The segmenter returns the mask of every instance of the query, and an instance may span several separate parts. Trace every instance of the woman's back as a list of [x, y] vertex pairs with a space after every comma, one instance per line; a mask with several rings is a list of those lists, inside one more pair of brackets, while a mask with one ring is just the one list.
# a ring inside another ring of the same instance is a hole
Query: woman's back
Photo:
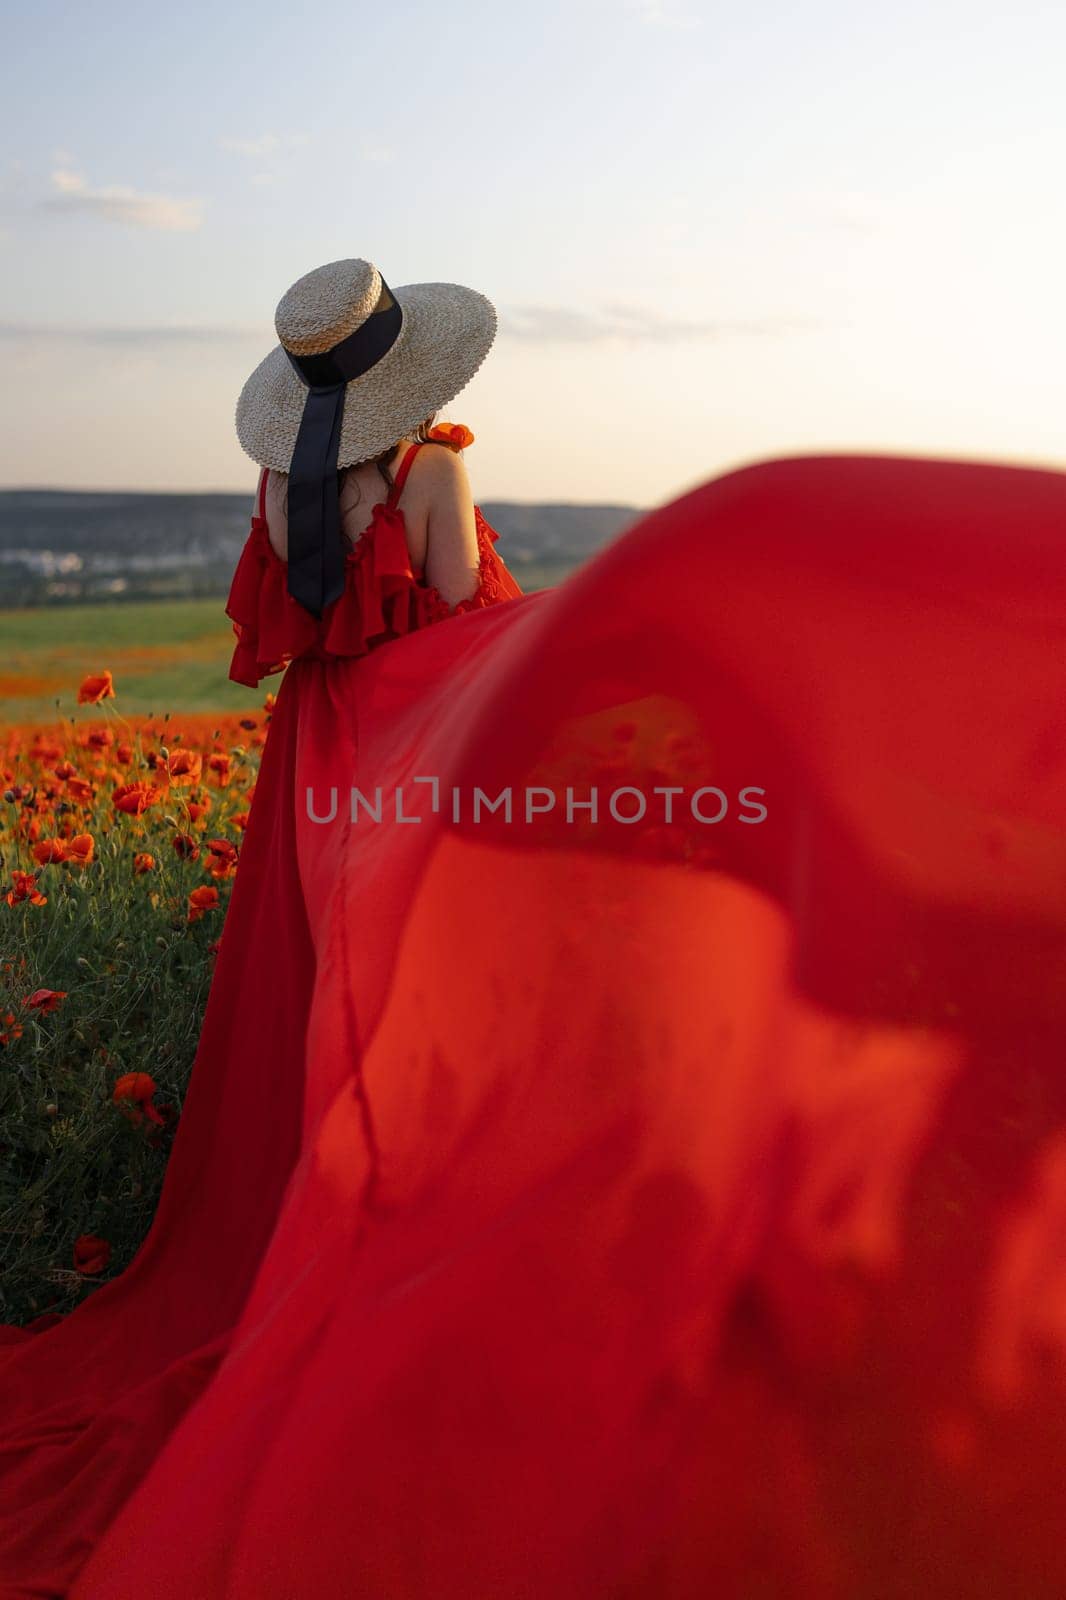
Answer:
[[[376, 464], [362, 463], [345, 470], [340, 495], [342, 531], [353, 545], [369, 525], [371, 508], [375, 503], [385, 500], [390, 488]], [[287, 495], [288, 475], [268, 468], [265, 488], [264, 501], [269, 541], [276, 554], [284, 561], [288, 557]], [[413, 441], [401, 439], [386, 464], [390, 479], [394, 482], [405, 453]], [[405, 518], [410, 497], [405, 497]]]
[[[453, 615], [521, 595], [521, 590], [494, 549], [497, 536], [473, 501], [465, 468], [456, 449], [403, 439], [389, 459], [391, 489], [372, 462], [349, 469], [341, 496], [342, 530], [348, 545], [342, 592], [318, 617], [298, 603], [287, 589], [286, 475], [263, 468], [251, 528], [226, 604], [237, 640], [229, 676], [251, 687], [301, 655], [324, 659], [358, 656], [377, 645]], [[472, 443], [473, 435], [457, 426], [449, 431]]]
[[[402, 515], [407, 546], [413, 568], [425, 570], [426, 580], [450, 605], [472, 597], [477, 590], [479, 555], [475, 509], [464, 465], [458, 453], [434, 441], [431, 449], [415, 448], [415, 441], [403, 437], [386, 463], [389, 482], [374, 462], [363, 462], [347, 469], [340, 488], [341, 529], [347, 542], [354, 547], [371, 526], [373, 509], [390, 498], [398, 507], [402, 496]], [[288, 558], [287, 475], [271, 469], [267, 473], [263, 503], [269, 546], [282, 561]]]

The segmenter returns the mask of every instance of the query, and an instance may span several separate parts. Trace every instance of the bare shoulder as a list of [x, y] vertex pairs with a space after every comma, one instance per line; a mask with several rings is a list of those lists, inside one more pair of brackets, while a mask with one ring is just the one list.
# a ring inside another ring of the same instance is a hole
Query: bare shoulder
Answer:
[[410, 482], [419, 481], [429, 494], [461, 495], [469, 492], [469, 481], [465, 464], [460, 453], [444, 445], [430, 442], [419, 450], [412, 464], [410, 475]]
[[479, 577], [479, 556], [475, 512], [465, 466], [459, 453], [444, 445], [432, 444], [419, 452], [412, 468], [417, 469], [422, 457], [423, 472], [418, 492], [424, 509], [426, 545], [425, 562], [426, 579], [451, 606], [476, 594]]

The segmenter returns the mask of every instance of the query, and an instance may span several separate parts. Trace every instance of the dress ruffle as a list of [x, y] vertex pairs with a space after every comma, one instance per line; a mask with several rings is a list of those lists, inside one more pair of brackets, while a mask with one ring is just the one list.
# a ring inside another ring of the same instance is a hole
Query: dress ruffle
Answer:
[[475, 506], [480, 576], [475, 595], [451, 605], [410, 561], [403, 511], [380, 503], [372, 509], [371, 522], [345, 558], [345, 589], [318, 620], [287, 592], [287, 564], [270, 545], [266, 520], [256, 513], [234, 575], [226, 607], [236, 638], [229, 674], [230, 680], [255, 688], [263, 677], [282, 671], [296, 657], [309, 656], [324, 659], [361, 656], [377, 645], [418, 629], [523, 593], [493, 548], [498, 536]]

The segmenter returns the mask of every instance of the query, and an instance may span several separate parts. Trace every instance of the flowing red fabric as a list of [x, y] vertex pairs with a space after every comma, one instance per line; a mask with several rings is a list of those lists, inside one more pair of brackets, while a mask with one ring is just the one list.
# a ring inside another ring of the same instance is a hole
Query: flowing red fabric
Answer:
[[[282, 678], [200, 1044], [156, 1222], [135, 1264], [60, 1324], [15, 1336], [3, 1355], [2, 1595], [100, 1600], [289, 1600], [310, 1597], [704, 1600], [706, 1596], [1061, 1598], [1066, 1567], [1059, 1525], [1066, 1454], [1066, 474], [976, 463], [844, 456], [768, 461], [716, 479], [642, 519], [560, 586], [448, 617], [357, 656], [299, 655]], [[512, 789], [513, 814], [472, 805]]]
[[267, 472], [260, 473], [256, 512], [234, 576], [227, 605], [237, 639], [229, 674], [233, 680], [252, 687], [299, 656], [326, 660], [363, 655], [380, 643], [388, 642], [435, 622], [519, 595], [521, 590], [494, 550], [498, 536], [477, 506], [473, 507], [480, 569], [474, 595], [451, 606], [426, 579], [424, 569], [411, 563], [400, 499], [414, 461], [424, 445], [416, 442], [407, 450], [385, 500], [372, 508], [371, 521], [346, 553], [343, 591], [318, 620], [288, 593], [286, 564], [270, 543], [265, 499]]

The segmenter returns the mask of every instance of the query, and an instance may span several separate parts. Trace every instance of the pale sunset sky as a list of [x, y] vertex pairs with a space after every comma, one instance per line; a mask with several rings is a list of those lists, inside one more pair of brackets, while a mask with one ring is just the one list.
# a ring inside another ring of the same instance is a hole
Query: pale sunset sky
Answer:
[[392, 285], [440, 279], [475, 285], [498, 305], [502, 328], [485, 366], [443, 415], [475, 430], [467, 465], [476, 498], [657, 504], [728, 468], [772, 455], [865, 450], [1066, 465], [1066, 215], [1065, 6], [928, 0], [708, 4], [700, 0], [540, 0], [535, 4], [212, 3], [42, 3], [7, 13], [4, 26], [4, 144], [0, 162], [0, 486], [253, 491], [257, 472], [237, 443], [232, 414], [244, 379], [275, 342], [273, 308], [291, 281], [318, 264], [349, 255], [372, 259]]

